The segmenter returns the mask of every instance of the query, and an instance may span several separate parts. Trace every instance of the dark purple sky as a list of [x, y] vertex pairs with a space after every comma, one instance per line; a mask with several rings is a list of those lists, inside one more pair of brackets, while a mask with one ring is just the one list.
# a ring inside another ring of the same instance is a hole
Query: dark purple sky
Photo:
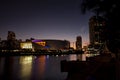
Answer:
[[78, 36], [82, 36], [83, 40], [83, 43], [88, 42], [89, 42], [89, 35], [88, 24], [89, 18], [94, 14], [90, 13], [86, 13], [85, 15], [81, 14], [80, 7], [80, 1], [82, 0], [13, 0], [2, 0], [4, 1], [0, 1], [0, 36], [2, 39], [2, 40], [7, 38], [7, 31], [14, 31], [16, 34], [16, 38], [19, 39], [24, 39], [22, 40], [28, 39], [32, 37], [36, 39], [53, 39], [68, 40], [71, 42], [72, 42], [76, 41], [76, 37]]

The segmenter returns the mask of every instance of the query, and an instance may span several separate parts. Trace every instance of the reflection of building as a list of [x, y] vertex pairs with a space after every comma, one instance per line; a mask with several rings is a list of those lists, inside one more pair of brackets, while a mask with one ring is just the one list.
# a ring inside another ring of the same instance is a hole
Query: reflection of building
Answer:
[[76, 43], [76, 50], [82, 50], [82, 40], [81, 36], [77, 36]]
[[[32, 70], [31, 72], [32, 68], [33, 59], [35, 59], [31, 56], [20, 56], [19, 65], [20, 63], [20, 68], [19, 72], [20, 70], [19, 74], [20, 72], [19, 76], [25, 78], [26, 80], [30, 80], [30, 77], [28, 77], [32, 75], [31, 74]], [[26, 67], [26, 65], [27, 65], [27, 66]]]
[[94, 16], [90, 18], [89, 23], [89, 32], [90, 40], [90, 44], [94, 46], [97, 45], [101, 44], [102, 43], [103, 43], [104, 38], [103, 34], [103, 30], [105, 26], [105, 19], [99, 16]]
[[[42, 47], [40, 48], [44, 49], [55, 50], [65, 49], [69, 49], [70, 47], [70, 42], [66, 40], [32, 40], [33, 44], [34, 44], [34, 48]], [[39, 46], [38, 47], [38, 45], [39, 45]]]

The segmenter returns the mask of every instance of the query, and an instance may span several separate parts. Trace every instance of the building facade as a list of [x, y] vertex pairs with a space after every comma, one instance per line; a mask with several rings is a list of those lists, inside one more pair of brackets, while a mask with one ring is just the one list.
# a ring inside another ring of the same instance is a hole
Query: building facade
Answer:
[[94, 16], [90, 18], [89, 21], [89, 31], [90, 45], [91, 45], [95, 47], [96, 45], [96, 47], [102, 45], [100, 44], [104, 43], [104, 36], [103, 32], [104, 34], [105, 24], [105, 19], [99, 16]]
[[7, 41], [6, 46], [7, 44], [7, 49], [11, 50], [14, 49], [20, 49], [20, 43], [16, 38], [15, 32], [11, 31], [8, 31]]
[[70, 47], [70, 42], [66, 40], [54, 40], [50, 39], [52, 40], [48, 39], [50, 40], [45, 39], [47, 40], [43, 39], [34, 39], [36, 40], [32, 40], [32, 42], [35, 50], [36, 49], [43, 49], [52, 50], [56, 50], [69, 49]]
[[82, 50], [82, 37], [81, 36], [77, 36], [76, 41], [76, 50]]
[[8, 31], [7, 41], [8, 40], [16, 40], [16, 36], [14, 32], [12, 31]]

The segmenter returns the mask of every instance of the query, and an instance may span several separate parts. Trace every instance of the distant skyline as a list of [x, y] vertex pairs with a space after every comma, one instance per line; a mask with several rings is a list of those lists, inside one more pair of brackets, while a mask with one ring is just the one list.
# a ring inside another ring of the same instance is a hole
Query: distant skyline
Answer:
[[92, 13], [86, 13], [85, 15], [81, 14], [80, 6], [81, 0], [38, 0], [40, 1], [36, 0], [6, 0], [0, 2], [0, 38], [3, 40], [7, 38], [7, 33], [8, 31], [12, 31], [16, 33], [16, 39], [21, 39], [23, 40], [32, 38], [39, 39], [54, 39], [67, 40], [71, 42], [75, 42], [77, 36], [81, 36], [82, 38], [83, 44], [88, 43], [89, 41], [89, 24], [88, 26], [89, 18], [94, 14]]

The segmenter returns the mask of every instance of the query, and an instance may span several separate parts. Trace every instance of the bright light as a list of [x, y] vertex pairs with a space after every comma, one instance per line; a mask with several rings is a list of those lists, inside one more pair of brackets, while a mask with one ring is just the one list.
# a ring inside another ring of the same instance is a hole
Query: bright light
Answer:
[[22, 49], [32, 49], [32, 43], [30, 42], [23, 42], [25, 43], [21, 43], [20, 45]]
[[[32, 65], [33, 61], [33, 57], [31, 56], [21, 56], [20, 59], [20, 75], [21, 77], [25, 77], [30, 76], [31, 75]], [[31, 79], [26, 79], [29, 80]], [[28, 78], [29, 78], [30, 77], [28, 77]]]
[[75, 49], [76, 49], [76, 43], [74, 42], [70, 42], [70, 47], [71, 47]]

